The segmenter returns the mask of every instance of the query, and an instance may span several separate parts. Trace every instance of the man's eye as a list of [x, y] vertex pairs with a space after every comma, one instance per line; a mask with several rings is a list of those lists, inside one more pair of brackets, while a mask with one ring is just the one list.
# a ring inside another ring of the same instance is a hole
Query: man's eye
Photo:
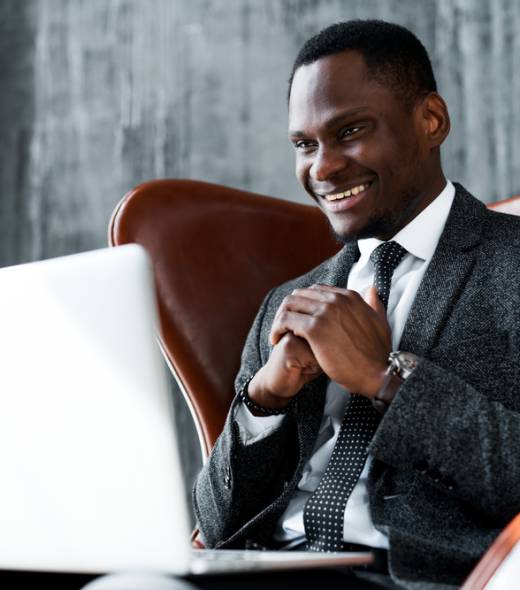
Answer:
[[356, 127], [349, 127], [343, 130], [341, 134], [342, 139], [343, 138], [349, 138], [358, 132], [362, 128], [358, 126], [354, 126]]
[[299, 140], [293, 143], [295, 149], [300, 150], [308, 150], [312, 149], [314, 145], [312, 141], [306, 140]]

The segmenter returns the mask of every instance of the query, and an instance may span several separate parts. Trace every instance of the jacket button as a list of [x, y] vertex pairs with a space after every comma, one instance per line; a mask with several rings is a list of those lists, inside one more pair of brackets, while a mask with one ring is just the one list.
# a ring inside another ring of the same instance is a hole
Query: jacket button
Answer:
[[455, 482], [451, 477], [447, 476], [442, 480], [442, 481], [449, 491], [453, 491], [454, 490], [456, 486]]
[[432, 469], [429, 474], [434, 483], [438, 483], [441, 481], [442, 477], [442, 475], [438, 469]]
[[428, 472], [428, 465], [426, 461], [425, 460], [421, 460], [416, 462], [413, 464], [413, 467], [419, 474], [424, 475]]

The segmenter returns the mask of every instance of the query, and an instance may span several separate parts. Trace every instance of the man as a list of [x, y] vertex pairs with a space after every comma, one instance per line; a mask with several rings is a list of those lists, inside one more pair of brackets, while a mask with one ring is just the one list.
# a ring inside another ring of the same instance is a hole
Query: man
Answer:
[[227, 424], [195, 486], [194, 504], [203, 539], [209, 547], [295, 547], [324, 552], [367, 546], [388, 554], [388, 572], [397, 587], [423, 588], [460, 584], [503, 526], [520, 510], [520, 246], [520, 219], [490, 212], [461, 186], [447, 181], [441, 168], [440, 147], [451, 127], [446, 105], [437, 92], [430, 61], [422, 44], [406, 28], [378, 21], [352, 21], [331, 26], [306, 42], [295, 62], [289, 89], [289, 133], [296, 152], [296, 174], [302, 186], [323, 211], [344, 249], [311, 272], [273, 290], [264, 301], [246, 342], [234, 401]]

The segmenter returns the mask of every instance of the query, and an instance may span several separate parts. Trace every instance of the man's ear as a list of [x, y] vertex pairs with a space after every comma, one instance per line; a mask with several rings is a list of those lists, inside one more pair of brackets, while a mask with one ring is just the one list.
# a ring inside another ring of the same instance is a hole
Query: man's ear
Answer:
[[446, 104], [442, 97], [436, 92], [430, 92], [421, 102], [418, 107], [418, 113], [420, 120], [420, 124], [424, 133], [424, 137], [431, 148], [439, 147], [443, 142], [447, 136], [450, 130], [450, 119]]

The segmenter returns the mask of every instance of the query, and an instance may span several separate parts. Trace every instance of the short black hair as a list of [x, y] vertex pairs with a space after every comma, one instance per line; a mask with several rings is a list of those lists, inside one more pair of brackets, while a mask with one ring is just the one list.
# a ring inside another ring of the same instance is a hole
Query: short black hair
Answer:
[[407, 107], [411, 107], [416, 101], [432, 91], [437, 91], [437, 86], [428, 54], [422, 43], [411, 31], [400, 25], [379, 20], [353, 20], [334, 24], [322, 30], [314, 36], [307, 40], [299, 52], [294, 63], [289, 81], [288, 96], [289, 100], [293, 79], [296, 71], [300, 66], [311, 64], [323, 57], [351, 50], [359, 52], [363, 57], [370, 74], [376, 81], [394, 91], [403, 101]]

